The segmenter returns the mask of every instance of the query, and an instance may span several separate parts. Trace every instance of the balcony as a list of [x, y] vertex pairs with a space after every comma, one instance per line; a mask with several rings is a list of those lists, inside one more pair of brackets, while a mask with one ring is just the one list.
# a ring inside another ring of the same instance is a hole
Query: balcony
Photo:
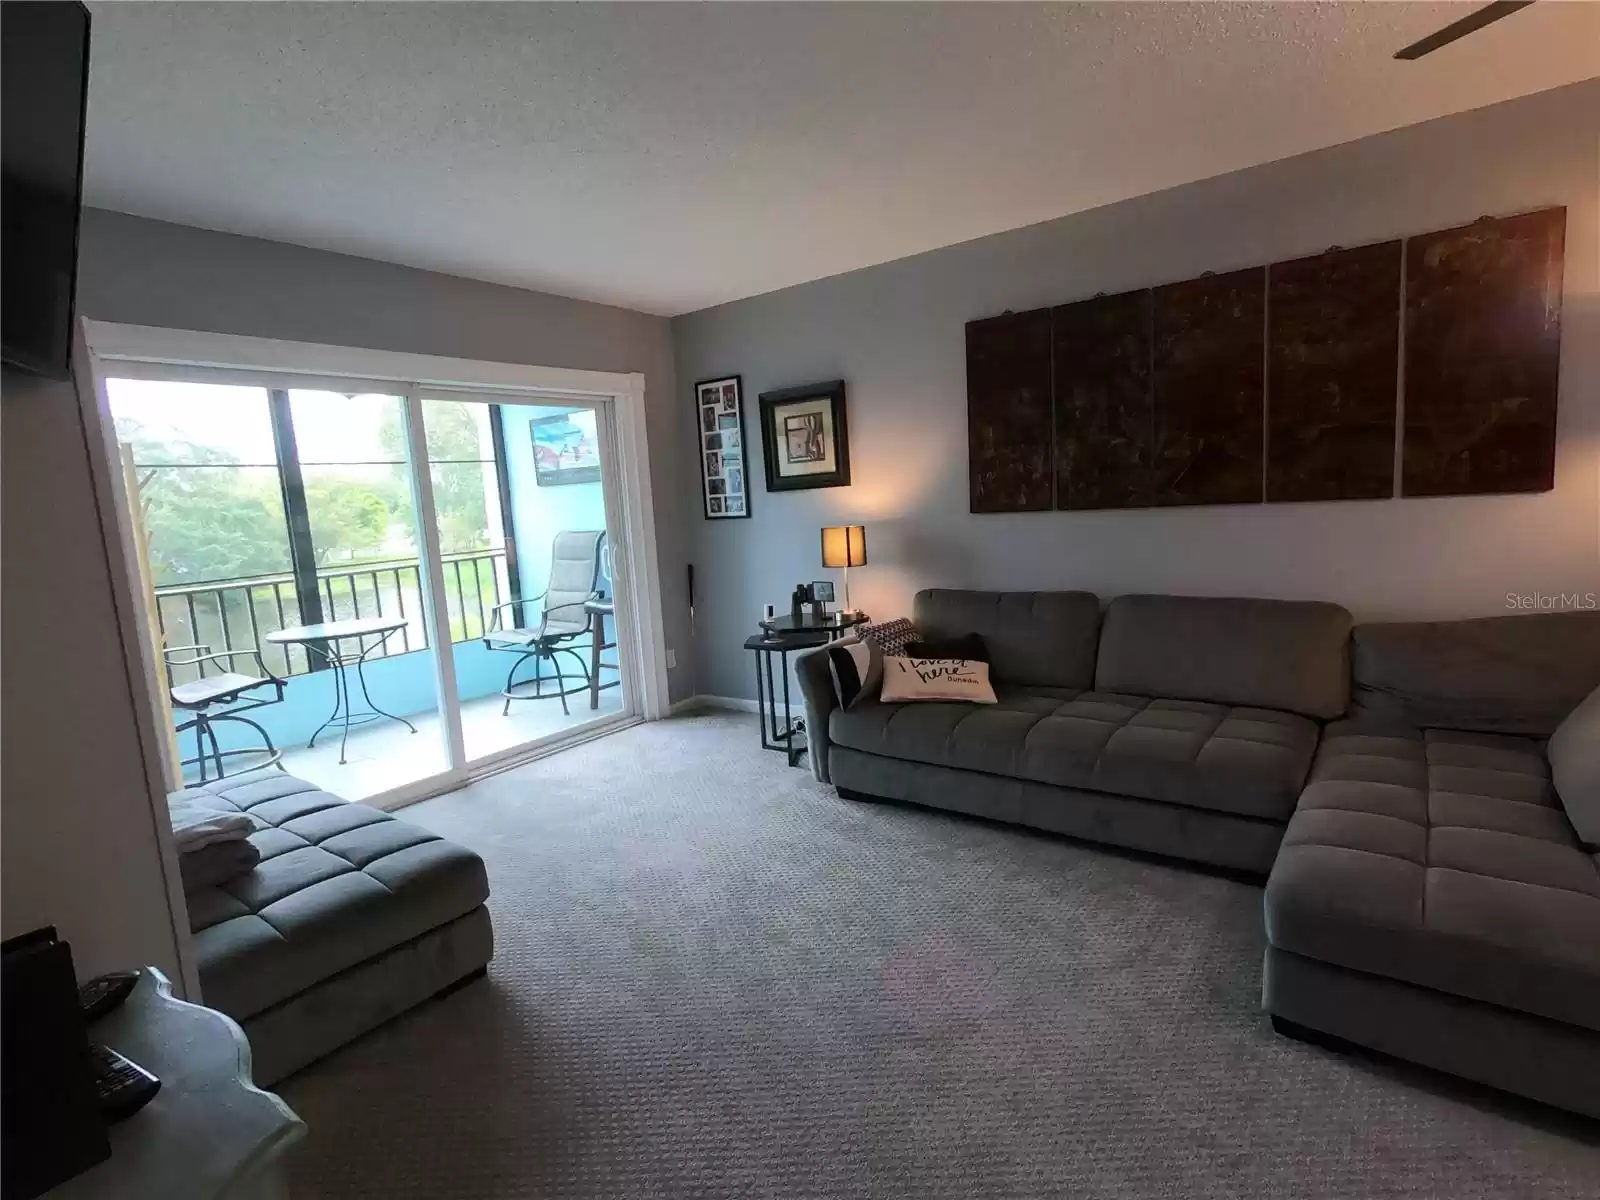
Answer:
[[[283, 700], [249, 711], [283, 754], [284, 767], [350, 799], [368, 797], [451, 769], [440, 720], [440, 703], [462, 710], [465, 765], [623, 707], [620, 687], [602, 690], [592, 711], [587, 693], [560, 699], [516, 700], [504, 714], [501, 693], [516, 656], [484, 646], [498, 604], [543, 595], [556, 569], [556, 542], [566, 534], [582, 537], [607, 528], [597, 412], [582, 405], [272, 387], [255, 384], [111, 377], [105, 385], [116, 426], [133, 537], [140, 550], [141, 584], [156, 645], [247, 654], [234, 662], [175, 665], [165, 686], [192, 684], [200, 670], [271, 673], [287, 681]], [[425, 553], [438, 555], [455, 684], [441, 701], [437, 652], [422, 604]], [[396, 623], [383, 633], [310, 644], [271, 640], [287, 628], [378, 617]], [[352, 689], [358, 714], [370, 705], [400, 718], [369, 723], [321, 729]], [[260, 744], [258, 732], [237, 721], [214, 728], [223, 752]], [[590, 659], [588, 635], [564, 641], [563, 669], [576, 676]], [[610, 595], [609, 557], [595, 542], [591, 588]], [[332, 669], [328, 660], [358, 653], [366, 650], [360, 671]], [[524, 609], [514, 627], [535, 623], [539, 612]], [[190, 734], [178, 757], [197, 756]], [[242, 754], [227, 760], [230, 771], [251, 761]], [[615, 684], [615, 667], [601, 671], [602, 683]]]
[[[444, 733], [437, 707], [434, 667], [423, 609], [418, 559], [407, 557], [320, 568], [315, 575], [324, 621], [373, 616], [398, 616], [406, 623], [369, 652], [363, 671], [373, 701], [418, 727], [414, 734], [399, 722], [381, 721], [351, 728], [341, 764], [341, 727], [329, 725], [310, 748], [306, 743], [334, 710], [334, 673], [301, 646], [279, 646], [266, 640], [269, 633], [303, 623], [293, 574], [287, 573], [154, 589], [155, 610], [165, 646], [205, 645], [216, 651], [260, 651], [267, 668], [287, 681], [283, 702], [250, 712], [282, 752], [284, 769], [348, 799], [364, 799], [445, 769]], [[556, 698], [514, 701], [505, 715], [501, 691], [514, 656], [489, 650], [481, 640], [490, 623], [494, 606], [510, 599], [504, 550], [443, 555], [445, 595], [466, 742], [473, 756], [482, 757], [621, 710], [621, 688], [600, 690], [596, 710], [584, 694], [568, 697], [569, 716]], [[176, 686], [220, 669], [215, 664], [171, 667], [170, 682]], [[246, 730], [217, 726], [224, 751], [254, 744]], [[588, 661], [591, 646], [587, 635], [569, 644]], [[600, 680], [606, 685], [617, 680], [616, 668], [603, 665]], [[185, 734], [181, 757], [196, 754], [191, 734]], [[242, 757], [229, 762], [229, 772], [246, 767], [250, 760]], [[238, 669], [254, 672], [254, 660], [242, 659]]]

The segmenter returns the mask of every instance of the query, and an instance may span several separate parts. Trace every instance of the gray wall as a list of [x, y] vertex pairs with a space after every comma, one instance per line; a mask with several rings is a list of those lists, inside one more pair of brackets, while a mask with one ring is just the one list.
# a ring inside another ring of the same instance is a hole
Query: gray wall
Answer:
[[[918, 587], [1085, 588], [1105, 596], [1131, 591], [1325, 598], [1345, 603], [1360, 619], [1469, 616], [1507, 612], [1506, 593], [1600, 592], [1600, 84], [1593, 81], [674, 319], [686, 496], [699, 587], [696, 679], [703, 694], [750, 697], [754, 688], [742, 643], [765, 601], [783, 604], [794, 582], [821, 578], [818, 527], [852, 521], [866, 524], [870, 565], [852, 573], [852, 599], [878, 619], [906, 615]], [[1541, 495], [1128, 511], [974, 516], [968, 513], [963, 325], [971, 319], [1242, 267], [1553, 204], [1569, 207], [1556, 489]], [[690, 406], [693, 380], [737, 372], [745, 378], [752, 480], [761, 478], [756, 398], [762, 390], [838, 377], [847, 380], [852, 487], [772, 495], [755, 486], [751, 520], [706, 521], [701, 517]]]
[[0, 383], [0, 474], [3, 510], [3, 602], [0, 606], [0, 713], [0, 934], [6, 937], [50, 923], [71, 943], [80, 978], [131, 965], [156, 964], [181, 986], [160, 850], [148, 795], [130, 681], [120, 643], [105, 547], [90, 479], [87, 440], [74, 387], [6, 370]]
[[79, 310], [88, 317], [106, 321], [533, 365], [645, 374], [651, 466], [667, 645], [679, 651], [680, 668], [668, 673], [673, 700], [693, 694], [684, 564], [687, 556], [682, 504], [682, 462], [675, 452], [674, 370], [669, 325], [665, 319], [632, 311], [255, 238], [223, 234], [90, 208], [85, 214], [80, 269]]

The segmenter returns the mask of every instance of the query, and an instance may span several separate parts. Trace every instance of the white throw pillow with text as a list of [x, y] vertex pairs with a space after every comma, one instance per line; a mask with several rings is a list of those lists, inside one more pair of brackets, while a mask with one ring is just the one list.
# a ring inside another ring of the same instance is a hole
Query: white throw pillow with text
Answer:
[[879, 699], [885, 703], [915, 701], [964, 701], [982, 704], [996, 704], [996, 697], [989, 678], [989, 664], [980, 661], [961, 659], [927, 659], [900, 657], [885, 657], [883, 667], [883, 681]]

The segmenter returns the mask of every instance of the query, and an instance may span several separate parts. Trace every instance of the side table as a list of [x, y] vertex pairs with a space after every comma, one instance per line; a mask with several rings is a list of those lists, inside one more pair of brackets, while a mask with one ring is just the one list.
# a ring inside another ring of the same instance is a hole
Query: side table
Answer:
[[111, 1157], [46, 1193], [46, 1200], [277, 1200], [287, 1195], [281, 1164], [284, 1151], [305, 1135], [305, 1124], [276, 1096], [256, 1088], [250, 1077], [250, 1050], [243, 1031], [229, 1016], [173, 998], [169, 981], [158, 969], [145, 967], [137, 987], [121, 1007], [88, 1027], [89, 1040], [110, 1046], [160, 1077], [161, 1089], [147, 1106], [110, 1128]]
[[[785, 752], [788, 766], [793, 767], [806, 750], [804, 718], [793, 716], [789, 678], [788, 657], [790, 653], [827, 644], [870, 619], [865, 613], [831, 614], [820, 618], [804, 616], [797, 622], [787, 615], [761, 624], [765, 632], [748, 638], [743, 647], [755, 653], [761, 744], [764, 749]], [[778, 692], [773, 673], [773, 656], [778, 657], [778, 672], [781, 677], [782, 712], [778, 708]]]

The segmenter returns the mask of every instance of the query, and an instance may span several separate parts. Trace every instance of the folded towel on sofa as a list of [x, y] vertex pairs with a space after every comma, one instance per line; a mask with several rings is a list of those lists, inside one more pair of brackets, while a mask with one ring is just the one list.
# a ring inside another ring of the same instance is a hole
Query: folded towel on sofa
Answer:
[[261, 852], [249, 839], [216, 842], [179, 854], [180, 873], [184, 889], [188, 893], [219, 885], [251, 870], [261, 861]]
[[175, 842], [180, 854], [219, 842], [242, 841], [254, 830], [254, 824], [250, 817], [236, 810], [218, 810], [206, 808], [186, 799], [172, 798], [169, 802], [169, 810]]

